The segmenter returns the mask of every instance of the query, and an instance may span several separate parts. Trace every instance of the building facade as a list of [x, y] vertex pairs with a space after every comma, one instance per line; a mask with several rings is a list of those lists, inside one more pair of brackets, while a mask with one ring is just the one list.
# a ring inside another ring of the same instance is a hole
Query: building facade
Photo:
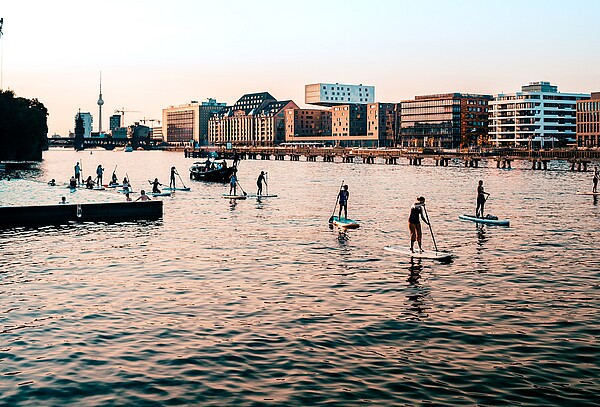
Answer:
[[93, 119], [93, 118], [90, 112], [80, 112], [75, 115], [75, 120], [77, 120], [78, 115], [80, 116], [83, 122], [83, 126], [84, 132], [83, 136], [84, 138], [88, 138], [92, 137]]
[[208, 145], [208, 122], [210, 117], [226, 106], [226, 104], [218, 102], [214, 99], [208, 99], [208, 102], [197, 103], [199, 101], [192, 101], [189, 103], [176, 106], [171, 106], [163, 110], [162, 117], [162, 135], [165, 142], [177, 144], [180, 143], [193, 143], [199, 145]]
[[592, 92], [590, 100], [578, 100], [576, 104], [576, 129], [577, 145], [580, 147], [592, 147], [596, 148], [600, 147], [600, 92]]
[[310, 109], [290, 108], [285, 110], [285, 142], [324, 142], [331, 139], [331, 134], [332, 112], [328, 109]]
[[414, 100], [401, 101], [401, 123], [398, 144], [403, 147], [425, 147], [452, 148], [465, 147], [484, 144], [487, 137], [488, 121], [488, 103], [492, 100], [492, 95], [484, 95], [461, 93], [449, 93], [445, 94], [416, 96]]
[[341, 84], [337, 83], [318, 83], [314, 84], [305, 85], [305, 103], [324, 106], [329, 106], [351, 104], [362, 104], [373, 103], [375, 98], [375, 86]]
[[121, 127], [121, 116], [120, 114], [116, 114], [109, 117], [109, 130], [112, 130], [110, 131], [117, 129]]
[[208, 124], [209, 143], [215, 145], [226, 145], [263, 146], [271, 146], [285, 142], [285, 109], [299, 108], [292, 100], [278, 101], [267, 92], [243, 95], [233, 106], [223, 108], [216, 114], [210, 117]]
[[589, 99], [590, 94], [570, 93], [559, 93], [557, 87], [547, 82], [532, 82], [528, 85], [522, 86], [521, 92], [509, 94], [497, 94], [490, 103], [490, 117], [489, 134], [490, 142], [496, 146], [519, 146], [531, 148], [538, 147], [542, 148], [566, 145], [569, 142], [574, 142], [576, 138], [576, 108], [578, 100]]
[[381, 103], [371, 103], [367, 105], [367, 114], [366, 112], [367, 123], [366, 134], [368, 139], [373, 138], [378, 139], [377, 147], [392, 147], [396, 145], [397, 138], [400, 120], [400, 104], [394, 103]]

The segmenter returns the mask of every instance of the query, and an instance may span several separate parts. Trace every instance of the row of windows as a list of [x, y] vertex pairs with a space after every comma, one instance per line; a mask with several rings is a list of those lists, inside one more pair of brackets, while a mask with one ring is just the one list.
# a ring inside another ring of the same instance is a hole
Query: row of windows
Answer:
[[593, 101], [595, 102], [581, 102], [577, 103], [577, 111], [582, 111], [587, 112], [592, 111], [596, 111], [600, 110], [600, 102]]
[[600, 132], [600, 123], [582, 123], [577, 125], [577, 133], [596, 133]]
[[[342, 86], [331, 86], [331, 90], [344, 91], [344, 87]], [[358, 91], [360, 92], [365, 91], [363, 92], [367, 92], [369, 91], [367, 87], [363, 89], [359, 87]], [[326, 90], [327, 88], [324, 84], [321, 89]], [[346, 87], [346, 91], [350, 91], [350, 87]]]

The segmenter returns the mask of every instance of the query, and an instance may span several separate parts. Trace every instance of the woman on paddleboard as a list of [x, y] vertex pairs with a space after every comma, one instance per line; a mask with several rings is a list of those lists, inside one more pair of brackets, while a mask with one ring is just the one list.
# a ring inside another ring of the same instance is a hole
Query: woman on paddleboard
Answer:
[[236, 195], [237, 183], [236, 171], [233, 171], [233, 172], [230, 178], [230, 188], [229, 195]]
[[593, 182], [593, 188], [592, 192], [595, 193], [597, 193], [597, 189], [598, 181], [600, 176], [599, 174], [598, 167], [596, 166], [594, 171]]
[[429, 224], [426, 219], [423, 213], [423, 208], [425, 205], [425, 197], [418, 197], [416, 202], [411, 206], [410, 213], [408, 221], [409, 225], [409, 229], [411, 242], [410, 247], [411, 252], [414, 252], [414, 242], [417, 241], [421, 253], [423, 252], [422, 245], [422, 232], [421, 228], [420, 219], [421, 218], [425, 224]]
[[344, 185], [342, 189], [340, 191], [338, 196], [339, 198], [339, 210], [338, 219], [341, 219], [342, 208], [344, 211], [344, 218], [347, 219], [347, 204], [349, 196], [348, 185]]
[[477, 191], [477, 200], [476, 213], [476, 217], [480, 217], [483, 218], [484, 216], [484, 207], [486, 199], [486, 195], [488, 196], [491, 194], [484, 192], [483, 182], [481, 179], [478, 184]]

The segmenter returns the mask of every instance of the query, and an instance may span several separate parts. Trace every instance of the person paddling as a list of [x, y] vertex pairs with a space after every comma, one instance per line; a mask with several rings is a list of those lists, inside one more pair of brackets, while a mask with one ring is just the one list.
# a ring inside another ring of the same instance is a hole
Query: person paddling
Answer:
[[596, 166], [594, 171], [593, 182], [593, 187], [592, 191], [593, 193], [597, 193], [597, 189], [598, 181], [600, 177], [599, 170], [598, 172], [598, 167]]
[[421, 196], [417, 198], [417, 200], [411, 207], [408, 222], [410, 237], [410, 248], [411, 252], [414, 252], [414, 242], [417, 241], [419, 248], [420, 252], [423, 252], [422, 245], [422, 231], [421, 227], [420, 218], [422, 219], [425, 224], [430, 225], [429, 224], [423, 213], [423, 209], [425, 205], [425, 198]]
[[170, 182], [169, 187], [172, 189], [176, 188], [176, 182], [175, 175], [178, 175], [178, 173], [176, 170], [175, 166], [172, 166], [170, 172]]
[[80, 180], [81, 174], [81, 168], [79, 162], [77, 162], [74, 168], [74, 176], [76, 180], [78, 185], [81, 184], [81, 178]]
[[102, 186], [103, 174], [104, 170], [101, 165], [98, 165], [96, 172], [97, 176], [96, 181], [96, 183], [99, 187]]
[[344, 185], [342, 189], [340, 191], [338, 195], [339, 201], [339, 210], [338, 219], [341, 219], [342, 208], [343, 209], [344, 213], [344, 218], [347, 219], [347, 204], [349, 196], [348, 185]]
[[488, 196], [491, 194], [484, 192], [483, 181], [481, 180], [480, 179], [478, 184], [477, 191], [477, 198], [476, 217], [480, 217], [483, 218], [484, 216], [484, 207], [486, 200], [486, 195]]
[[148, 201], [152, 199], [148, 198], [150, 197], [146, 195], [145, 190], [141, 190], [140, 192], [140, 196], [134, 201], [142, 200], [140, 201]]
[[148, 180], [148, 182], [152, 185], [153, 189], [152, 188], [152, 193], [161, 193], [161, 192], [158, 187], [160, 184], [160, 186], [164, 185], [162, 184], [158, 181], [158, 178], [154, 178], [156, 179], [153, 181]]
[[263, 171], [262, 170], [257, 180], [257, 187], [258, 187], [257, 191], [257, 195], [262, 195], [262, 183], [264, 182], [266, 186], [267, 184], [265, 177], [265, 172]]
[[236, 195], [237, 187], [237, 182], [236, 171], [233, 171], [231, 176], [230, 179], [230, 188], [229, 195], [235, 195]]

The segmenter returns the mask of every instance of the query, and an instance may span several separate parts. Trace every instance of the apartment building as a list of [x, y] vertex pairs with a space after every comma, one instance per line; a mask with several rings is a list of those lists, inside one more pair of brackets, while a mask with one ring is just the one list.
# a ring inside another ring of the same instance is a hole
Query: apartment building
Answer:
[[285, 141], [285, 109], [299, 108], [292, 100], [278, 101], [267, 92], [256, 93], [243, 95], [233, 106], [224, 107], [209, 119], [208, 124], [209, 142], [214, 145], [225, 145], [229, 143], [233, 145], [262, 146], [276, 145]]
[[485, 144], [487, 139], [488, 121], [488, 103], [492, 100], [492, 95], [485, 95], [462, 93], [447, 93], [443, 94], [416, 96], [414, 100], [406, 100], [401, 102], [401, 119], [399, 143], [402, 147], [423, 147], [454, 148], [472, 146]]
[[580, 147], [600, 147], [600, 92], [592, 92], [590, 100], [578, 100], [576, 103], [576, 133], [577, 145]]
[[547, 82], [541, 81], [539, 82], [532, 82], [522, 87], [520, 92], [496, 95], [490, 103], [489, 132], [490, 142], [496, 146], [521, 146], [531, 148], [543, 148], [563, 146], [576, 140], [576, 115], [577, 101], [589, 99], [590, 94], [558, 92], [558, 87]]
[[198, 101], [192, 101], [189, 103], [176, 106], [170, 106], [162, 111], [162, 133], [165, 141], [171, 143], [194, 143], [200, 145], [208, 145], [208, 122], [210, 117], [226, 106], [226, 104], [217, 102], [215, 99], [209, 98], [207, 102], [198, 103]]
[[305, 85], [305, 103], [323, 106], [330, 106], [350, 104], [362, 104], [373, 103], [375, 98], [375, 86], [342, 84], [336, 83], [317, 83], [313, 84]]

